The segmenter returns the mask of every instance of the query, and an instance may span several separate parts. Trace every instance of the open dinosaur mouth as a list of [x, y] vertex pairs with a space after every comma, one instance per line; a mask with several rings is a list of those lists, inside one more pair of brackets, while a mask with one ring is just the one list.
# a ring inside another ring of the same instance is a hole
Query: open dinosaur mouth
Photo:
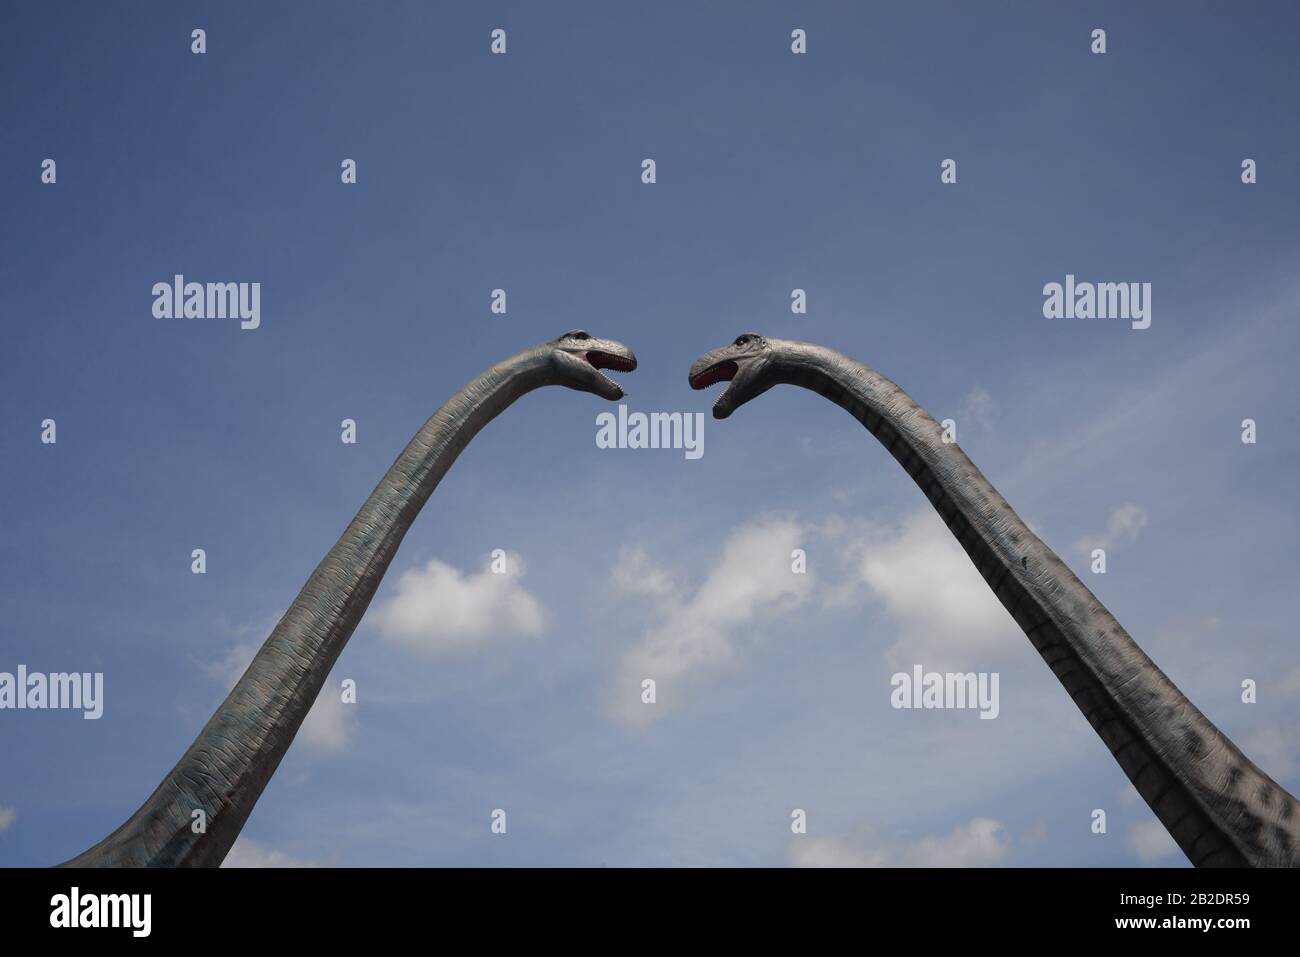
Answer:
[[594, 369], [608, 369], [618, 372], [630, 372], [635, 370], [636, 362], [632, 359], [600, 351], [588, 351], [585, 358]]
[[689, 383], [692, 389], [700, 390], [718, 382], [731, 381], [738, 372], [738, 366], [734, 361], [725, 360], [711, 366], [690, 378]]
[[638, 367], [635, 357], [631, 355], [621, 355], [595, 350], [585, 352], [585, 360], [595, 370], [602, 386], [597, 393], [608, 399], [618, 399], [624, 397], [623, 389], [608, 376], [598, 370], [606, 369], [617, 372], [632, 372]]

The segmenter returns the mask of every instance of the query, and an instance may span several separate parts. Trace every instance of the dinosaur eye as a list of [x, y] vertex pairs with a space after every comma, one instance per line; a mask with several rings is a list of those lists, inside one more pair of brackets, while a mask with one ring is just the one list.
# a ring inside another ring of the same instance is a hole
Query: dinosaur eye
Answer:
[[734, 345], [739, 346], [745, 345], [750, 341], [750, 337], [747, 335], [742, 335], [736, 339]]
[[589, 334], [584, 331], [578, 330], [567, 334], [566, 338], [578, 340], [588, 340], [592, 338]]

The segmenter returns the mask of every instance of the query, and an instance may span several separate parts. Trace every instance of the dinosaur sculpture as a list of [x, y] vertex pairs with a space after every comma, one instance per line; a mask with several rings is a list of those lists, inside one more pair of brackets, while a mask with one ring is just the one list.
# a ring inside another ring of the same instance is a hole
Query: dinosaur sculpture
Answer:
[[[477, 432], [524, 394], [543, 386], [559, 385], [612, 400], [622, 399], [623, 390], [598, 370], [634, 371], [637, 359], [626, 346], [576, 330], [526, 350], [489, 369], [454, 395], [425, 423], [391, 467], [311, 576], [243, 675], [181, 759], [142, 806], [115, 832], [64, 866], [217, 866], [222, 862], [304, 720], [341, 651], [362, 618], [404, 536], [445, 473]], [[194, 833], [195, 810], [206, 818], [206, 831]]]
[[818, 392], [851, 413], [886, 447], [928, 498], [1002, 604], [1008, 610], [1177, 844], [1195, 866], [1300, 866], [1300, 803], [1254, 764], [1177, 689], [1068, 567], [1031, 531], [956, 444], [942, 442], [941, 427], [895, 383], [839, 352], [817, 345], [744, 334], [729, 345], [701, 356], [690, 368], [689, 383], [695, 390], [729, 380], [712, 409], [719, 420], [779, 383], [796, 385]]

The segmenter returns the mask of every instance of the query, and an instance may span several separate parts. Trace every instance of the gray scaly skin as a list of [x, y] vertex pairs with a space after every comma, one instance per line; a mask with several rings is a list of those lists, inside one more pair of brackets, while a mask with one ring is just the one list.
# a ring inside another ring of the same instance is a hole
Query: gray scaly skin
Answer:
[[[416, 434], [314, 572], [241, 678], [187, 751], [140, 809], [106, 839], [70, 861], [65, 866], [217, 866], [223, 860], [292, 741], [343, 648], [363, 616], [407, 530], [448, 469], [477, 432], [524, 394], [544, 386], [559, 385], [618, 401], [623, 389], [597, 370], [633, 371], [637, 359], [625, 345], [577, 330], [527, 350], [489, 369], [454, 395]], [[206, 833], [196, 835], [191, 828], [193, 811], [202, 809], [207, 819]]]
[[1155, 814], [1195, 866], [1300, 866], [1300, 807], [1295, 798], [1259, 769], [1178, 690], [1069, 568], [1024, 523], [956, 444], [942, 442], [940, 426], [893, 382], [841, 353], [817, 345], [745, 334], [730, 345], [698, 358], [688, 376], [693, 389], [730, 380], [712, 410], [718, 420], [779, 383], [812, 389], [847, 410], [877, 438], [917, 483], [991, 588], [1033, 644]]

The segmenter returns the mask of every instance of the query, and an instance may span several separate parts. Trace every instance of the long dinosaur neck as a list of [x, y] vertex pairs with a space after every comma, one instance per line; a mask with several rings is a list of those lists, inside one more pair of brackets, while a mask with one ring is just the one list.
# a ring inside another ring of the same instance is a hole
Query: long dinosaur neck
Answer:
[[[322, 560], [226, 699], [144, 805], [113, 834], [66, 864], [73, 866], [217, 866], [224, 859], [319, 693], [333, 665], [367, 609], [403, 537], [447, 470], [477, 432], [523, 394], [554, 381], [546, 356], [531, 349], [492, 368], [460, 390], [426, 422], [390, 468], [334, 546]], [[196, 811], [202, 811], [207, 828], [196, 834]]]
[[1028, 527], [957, 445], [943, 442], [941, 426], [892, 381], [832, 349], [790, 343], [778, 366], [780, 380], [814, 390], [849, 411], [881, 442], [920, 487], [991, 588], [1033, 644], [1145, 800], [1193, 864], [1200, 866], [1300, 866], [1300, 802], [1261, 771], [1179, 691], [1081, 581]]

